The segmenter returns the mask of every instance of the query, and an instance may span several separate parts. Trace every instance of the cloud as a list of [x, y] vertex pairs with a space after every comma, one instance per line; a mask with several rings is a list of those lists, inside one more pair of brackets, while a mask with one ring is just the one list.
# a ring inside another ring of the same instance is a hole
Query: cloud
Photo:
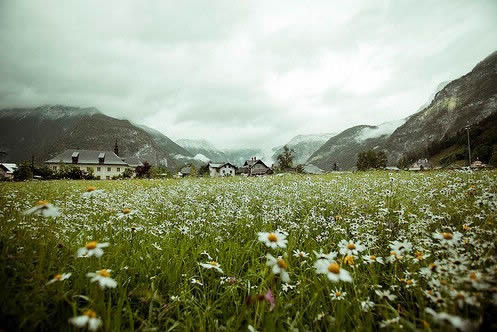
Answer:
[[279, 146], [298, 134], [336, 132], [358, 124], [377, 124], [408, 116], [424, 103], [439, 83], [462, 75], [496, 48], [497, 2], [456, 0], [432, 1], [258, 1], [149, 1], [145, 3], [130, 1], [41, 1], [0, 1], [0, 40], [3, 50], [0, 55], [0, 107], [26, 106], [56, 103], [79, 106], [94, 106], [109, 115], [132, 120], [160, 130], [172, 138], [205, 138], [221, 148]]

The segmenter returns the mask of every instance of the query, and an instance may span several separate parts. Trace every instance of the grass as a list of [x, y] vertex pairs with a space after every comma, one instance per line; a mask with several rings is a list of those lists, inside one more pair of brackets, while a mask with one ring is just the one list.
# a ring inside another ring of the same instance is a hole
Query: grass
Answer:
[[[448, 171], [438, 172], [389, 174], [385, 172], [337, 173], [320, 176], [291, 175], [256, 178], [102, 181], [63, 181], [0, 183], [0, 330], [64, 330], [77, 329], [67, 321], [89, 309], [95, 312], [105, 331], [230, 330], [352, 330], [369, 331], [384, 327], [390, 330], [446, 329], [453, 325], [461, 327], [495, 328], [495, 318], [490, 315], [496, 304], [496, 258], [497, 171], [475, 172]], [[332, 282], [324, 274], [317, 274], [314, 265], [319, 251], [337, 253], [336, 262], [352, 276], [352, 282]], [[48, 200], [60, 210], [60, 216], [54, 218], [22, 214], [40, 200]], [[118, 287], [102, 289], [86, 275], [101, 269], [110, 269]], [[285, 259], [290, 280], [287, 284], [266, 265], [268, 253]], [[102, 257], [76, 257], [76, 252], [90, 241], [109, 242]], [[258, 232], [275, 232], [288, 240], [285, 248], [273, 249], [258, 240]], [[350, 241], [365, 248], [345, 264], [340, 240]], [[71, 272], [70, 278], [47, 285], [54, 275]], [[104, 191], [91, 197], [82, 197], [90, 185]], [[198, 265], [216, 260], [223, 273]], [[384, 263], [365, 264], [370, 255], [383, 258]], [[275, 296], [274, 308], [263, 296], [269, 289]], [[393, 240], [405, 243], [407, 250], [392, 248]], [[378, 291], [389, 291], [391, 300], [378, 295]], [[308, 257], [294, 256], [294, 250], [304, 251]], [[438, 238], [442, 232], [451, 235], [452, 239]], [[124, 214], [122, 209], [130, 209], [132, 213]], [[431, 307], [437, 314], [426, 312]]]

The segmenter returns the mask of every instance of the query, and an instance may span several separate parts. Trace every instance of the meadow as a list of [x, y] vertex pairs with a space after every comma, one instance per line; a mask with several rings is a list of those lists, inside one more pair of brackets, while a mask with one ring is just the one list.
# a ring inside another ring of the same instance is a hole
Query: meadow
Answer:
[[497, 290], [497, 171], [441, 171], [417, 173], [360, 172], [356, 173], [335, 173], [321, 176], [289, 175], [254, 178], [196, 178], [153, 180], [80, 181], [35, 181], [19, 183], [0, 183], [0, 330], [13, 331], [17, 330], [64, 331], [83, 329], [110, 331], [218, 331], [401, 330], [486, 330], [496, 328]]

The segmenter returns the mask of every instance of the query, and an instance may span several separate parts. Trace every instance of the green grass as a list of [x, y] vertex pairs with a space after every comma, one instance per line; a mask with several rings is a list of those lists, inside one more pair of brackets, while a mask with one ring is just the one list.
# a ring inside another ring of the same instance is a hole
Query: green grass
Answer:
[[[496, 321], [489, 313], [495, 310], [496, 258], [497, 171], [474, 172], [449, 172], [401, 173], [390, 174], [385, 172], [339, 173], [320, 176], [303, 176], [293, 175], [256, 178], [102, 181], [59, 181], [12, 183], [0, 183], [0, 330], [75, 330], [68, 320], [88, 309], [95, 311], [103, 324], [101, 329], [107, 331], [140, 330], [214, 330], [245, 331], [250, 325], [258, 330], [376, 330], [386, 323], [389, 330], [446, 329], [451, 325], [425, 312], [426, 307], [460, 317], [468, 324], [480, 323], [480, 328], [490, 328]], [[314, 251], [339, 252], [338, 244], [343, 239], [361, 243], [367, 248], [354, 258], [354, 265], [343, 264], [344, 255], [338, 254], [337, 262], [352, 275], [353, 281], [334, 283], [316, 272]], [[363, 256], [390, 257], [391, 241], [408, 241], [413, 247], [391, 263], [365, 265]], [[278, 231], [288, 232], [286, 249], [270, 249], [258, 240], [258, 232]], [[288, 286], [265, 265], [268, 252], [274, 256], [282, 255], [287, 263], [290, 281]], [[40, 200], [47, 200], [60, 209], [61, 216], [54, 218], [22, 214]], [[85, 275], [103, 268], [112, 269], [111, 276], [119, 284], [116, 288], [103, 290]], [[76, 258], [76, 250], [92, 240], [110, 243], [102, 257]], [[203, 268], [198, 264], [210, 261], [202, 252], [206, 252], [221, 265], [224, 274]], [[434, 237], [433, 232], [445, 232], [462, 238], [452, 244]], [[256, 297], [271, 290], [276, 296], [275, 308]], [[90, 198], [81, 197], [89, 185], [105, 190], [101, 195]], [[73, 273], [69, 279], [46, 285], [56, 273]], [[381, 288], [397, 296], [394, 300], [381, 299], [374, 291]], [[361, 300], [375, 302], [374, 307], [366, 311], [361, 309]], [[333, 300], [330, 294], [338, 291], [347, 293], [343, 300]], [[296, 248], [310, 254], [305, 259], [292, 255]], [[118, 219], [123, 208], [130, 208], [134, 213]], [[440, 267], [429, 275], [424, 272], [433, 263]], [[424, 260], [417, 260], [416, 252], [423, 252]], [[192, 284], [192, 278], [199, 280], [203, 285]]]

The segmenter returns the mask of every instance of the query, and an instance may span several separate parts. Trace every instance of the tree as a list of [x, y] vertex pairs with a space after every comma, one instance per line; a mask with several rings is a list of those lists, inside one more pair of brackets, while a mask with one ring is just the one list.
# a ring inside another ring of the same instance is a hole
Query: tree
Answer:
[[332, 170], [335, 171], [339, 171], [339, 168], [337, 163], [335, 162], [333, 165]]
[[149, 178], [150, 176], [150, 172], [151, 166], [146, 160], [143, 164], [143, 166], [138, 166], [136, 169], [136, 173], [137, 177], [142, 178], [146, 177]]
[[33, 178], [33, 174], [31, 166], [29, 162], [24, 162], [19, 165], [17, 169], [13, 172], [14, 180], [19, 181], [27, 180]]
[[123, 173], [122, 176], [124, 178], [132, 178], [134, 174], [134, 171], [130, 168], [126, 168]]
[[374, 169], [378, 169], [386, 167], [387, 161], [387, 157], [384, 151], [367, 150], [369, 151], [363, 151], [358, 154], [358, 159], [356, 165], [357, 169], [360, 170]]
[[278, 163], [281, 170], [287, 170], [292, 168], [294, 157], [295, 159], [295, 152], [292, 148], [291, 150], [287, 145], [285, 145], [282, 152], [277, 156]]

